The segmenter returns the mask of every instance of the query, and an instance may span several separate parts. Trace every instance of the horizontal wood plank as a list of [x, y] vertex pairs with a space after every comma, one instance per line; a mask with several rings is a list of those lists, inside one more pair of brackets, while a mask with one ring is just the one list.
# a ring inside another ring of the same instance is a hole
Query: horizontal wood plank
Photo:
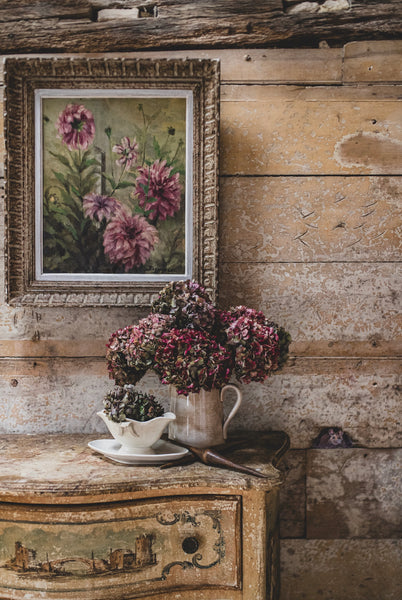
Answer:
[[104, 358], [106, 351], [106, 344], [107, 340], [99, 339], [90, 340], [82, 339], [77, 340], [49, 339], [40, 339], [36, 341], [20, 339], [13, 339], [9, 340], [0, 340], [0, 357], [49, 358], [56, 357], [69, 358], [82, 358], [97, 357]]
[[400, 86], [384, 86], [347, 88], [301, 88], [297, 86], [224, 86], [222, 91], [221, 116], [221, 175], [325, 174], [402, 174], [402, 103], [400, 99]]
[[299, 100], [308, 103], [326, 102], [330, 103], [346, 103], [365, 102], [382, 103], [386, 101], [396, 101], [400, 100], [401, 83], [386, 83], [354, 85], [308, 85], [300, 85], [288, 83], [281, 85], [267, 83], [267, 85], [245, 85], [227, 82], [222, 91], [222, 101], [241, 102], [246, 100], [253, 102], [285, 101], [292, 102]]
[[223, 307], [245, 305], [260, 309], [269, 317], [288, 328], [295, 342], [320, 341], [324, 340], [336, 342], [360, 341], [367, 340], [380, 345], [385, 340], [401, 341], [402, 319], [400, 287], [401, 263], [311, 263], [286, 264], [226, 263], [221, 266], [220, 296]]
[[[0, 339], [7, 343], [10, 342], [10, 352], [22, 352], [22, 355], [43, 356], [59, 355], [64, 356], [91, 356], [104, 355], [106, 344], [112, 333], [123, 327], [137, 322], [149, 312], [145, 309], [139, 310], [134, 308], [114, 307], [105, 308], [99, 307], [90, 308], [36, 307], [24, 307], [14, 308], [4, 304], [0, 308]], [[1, 345], [1, 354], [6, 351], [6, 346]], [[24, 347], [18, 350], [18, 343], [23, 343]], [[45, 342], [41, 346], [41, 339]]]
[[402, 178], [393, 177], [240, 177], [222, 178], [220, 195], [221, 225], [220, 249], [222, 262], [275, 262], [356, 261], [399, 261], [402, 241], [402, 214], [399, 208], [399, 199], [402, 194]]
[[[269, 317], [288, 328], [292, 335], [291, 354], [295, 356], [362, 357], [388, 357], [402, 354], [400, 331], [399, 263], [316, 263], [272, 264], [240, 263], [227, 263], [222, 265], [221, 282], [221, 306], [226, 307], [244, 304], [263, 310]], [[4, 305], [0, 309], [0, 356], [17, 357], [69, 357], [104, 356], [107, 342], [113, 332], [122, 327], [136, 323], [146, 313], [128, 309], [108, 308], [106, 317], [103, 308], [92, 309], [34, 308], [11, 308]]]
[[[356, 443], [370, 447], [399, 447], [402, 441], [400, 416], [401, 360], [323, 359], [299, 359], [291, 362], [281, 373], [275, 374], [263, 384], [253, 383], [243, 387], [244, 400], [230, 427], [232, 432], [241, 429], [260, 430], [267, 429], [287, 431], [293, 448], [310, 448], [313, 440], [325, 426], [338, 426], [345, 430]], [[104, 359], [38, 359], [4, 359], [0, 361], [0, 433], [81, 432], [102, 431], [102, 424], [95, 413], [101, 409], [103, 397], [114, 385], [108, 377]], [[139, 384], [140, 388], [154, 394], [166, 408], [169, 404], [168, 386], [162, 386], [155, 375], [147, 374]]]
[[383, 340], [379, 334], [375, 334], [368, 337], [365, 341], [325, 340], [307, 340], [293, 341], [291, 345], [291, 352], [294, 357], [316, 357], [319, 359], [327, 357], [330, 358], [357, 357], [368, 358], [372, 357], [383, 358], [402, 357], [402, 349], [401, 340], [397, 338], [393, 340]]
[[[104, 355], [53, 356], [49, 355], [34, 356], [0, 357], [1, 372], [0, 377], [6, 380], [17, 377], [18, 372], [23, 377], [46, 377], [51, 374], [60, 375], [68, 373], [75, 376], [83, 370], [86, 374], [97, 376], [107, 375], [107, 366]], [[291, 376], [310, 376], [315, 374], [334, 377], [339, 376], [346, 377], [350, 375], [350, 370], [355, 369], [359, 372], [363, 372], [367, 375], [374, 376], [378, 372], [385, 376], [397, 376], [401, 362], [400, 358], [324, 357], [299, 357], [291, 356], [281, 371], [272, 375], [274, 379], [282, 375]], [[156, 378], [156, 375], [148, 374], [152, 378]], [[267, 381], [270, 385], [271, 378]]]
[[[1, 361], [0, 390], [0, 433], [84, 433], [88, 432], [103, 433], [107, 431], [103, 423], [96, 413], [103, 408], [103, 399], [106, 393], [113, 388], [113, 381], [109, 380], [104, 361], [56, 361], [39, 359], [32, 361], [16, 361], [6, 364]], [[168, 394], [168, 386], [161, 386], [157, 378], [152, 376], [147, 376], [140, 385], [146, 390], [155, 395], [167, 410], [169, 403]]]
[[155, 51], [126, 53], [126, 57], [151, 58], [188, 58], [219, 59], [221, 63], [221, 81], [222, 85], [235, 82], [243, 84], [256, 83], [277, 83], [290, 84], [297, 83], [326, 84], [340, 83], [342, 79], [342, 50], [338, 48], [306, 49], [255, 49], [217, 49], [211, 49]]
[[84, 360], [84, 356], [74, 357], [52, 357], [48, 356], [37, 357], [0, 358], [1, 369], [0, 374], [1, 379], [10, 383], [11, 387], [17, 387], [19, 383], [19, 378], [23, 379], [36, 378], [47, 378], [52, 375], [56, 377], [67, 375], [75, 377], [82, 373], [88, 376], [95, 377], [101, 377], [108, 376], [106, 362], [104, 357], [87, 356]]
[[322, 600], [326, 598], [333, 600], [400, 600], [400, 593], [402, 586], [402, 578], [400, 568], [400, 558], [402, 550], [402, 542], [398, 540], [283, 540], [281, 544], [281, 600]]
[[[0, 358], [105, 358], [106, 346], [111, 332], [107, 333], [104, 339], [89, 339], [77, 337], [77, 332], [65, 331], [66, 339], [45, 338], [41, 333], [42, 329], [35, 329], [34, 334], [38, 339], [0, 339]], [[312, 368], [327, 370], [331, 368], [331, 360], [324, 366], [320, 360], [327, 358], [392, 358], [402, 354], [401, 342], [397, 340], [380, 340], [375, 336], [362, 342], [325, 340], [311, 341], [296, 341], [292, 343], [290, 348], [292, 360], [305, 357], [318, 359]], [[82, 336], [85, 330], [83, 326], [78, 333]], [[88, 337], [93, 333], [92, 329], [87, 330]], [[42, 312], [46, 314], [46, 308]]]
[[[174, 59], [219, 59], [221, 63], [221, 81], [222, 85], [237, 83], [241, 84], [258, 83], [276, 84], [281, 83], [286, 85], [299, 83], [316, 85], [335, 84], [340, 84], [342, 80], [342, 49], [332, 48], [308, 49], [220, 49], [204, 49], [171, 50], [161, 51], [156, 50], [112, 53], [82, 53], [81, 57], [129, 58]], [[4, 66], [0, 60], [0, 100], [2, 96], [3, 75]], [[43, 54], [40, 56], [58, 58], [53, 54]], [[62, 57], [69, 56], [74, 58], [74, 54], [62, 53]]]
[[402, 448], [377, 450], [352, 448], [332, 450], [309, 450], [307, 454], [307, 538], [318, 539], [363, 538], [400, 538], [402, 533], [402, 482], [400, 475], [402, 468]]
[[390, 81], [400, 82], [402, 79], [402, 40], [385, 40], [372, 43], [370, 41], [354, 42], [349, 43], [345, 46], [344, 51], [343, 82], [369, 82]]
[[[362, 42], [351, 42], [343, 48], [267, 48], [227, 49], [221, 48], [209, 49], [157, 50], [111, 53], [101, 53], [105, 57], [122, 56], [129, 58], [218, 58], [221, 62], [221, 80], [223, 84], [236, 82], [241, 83], [282, 83], [286, 84], [299, 83], [310, 83], [315, 85], [366, 82], [382, 84], [380, 82], [400, 83], [402, 76], [401, 72], [402, 40], [376, 41], [370, 40]], [[0, 89], [2, 85], [2, 66], [0, 62]], [[64, 5], [51, 5], [56, 10], [61, 10]], [[28, 1], [29, 8], [37, 6]], [[26, 6], [21, 10], [29, 10]], [[97, 56], [92, 53], [87, 55]]]
[[[355, 443], [372, 448], [389, 448], [401, 446], [402, 436], [400, 417], [401, 379], [401, 361], [352, 361], [335, 365], [328, 374], [309, 371], [306, 361], [303, 362], [306, 368], [305, 373], [292, 373], [289, 369], [285, 372], [274, 375], [263, 384], [254, 383], [243, 387], [244, 400], [231, 428], [238, 430], [243, 426], [257, 430], [266, 428], [286, 431], [290, 437], [292, 448], [311, 448], [313, 441], [324, 427], [338, 426], [348, 433]], [[334, 372], [337, 365], [338, 373]]]
[[[186, 48], [205, 46], [216, 47], [262, 47], [283, 45], [287, 46], [316, 47], [322, 40], [339, 46], [348, 41], [370, 39], [394, 39], [402, 30], [402, 19], [397, 1], [361, 3], [351, 8], [346, 4], [342, 4], [342, 10], [324, 11], [317, 5], [317, 11], [302, 10], [296, 14], [286, 11], [281, 0], [244, 0], [240, 3], [223, 0], [199, 0], [193, 3], [186, 0], [157, 0], [157, 11], [142, 9], [140, 18], [97, 20], [97, 14], [105, 8], [130, 9], [139, 3], [82, 3], [78, 11], [74, 11], [74, 2], [71, 6], [71, 11], [49, 11], [50, 18], [37, 18], [43, 15], [27, 10], [27, 20], [12, 21], [5, 16], [9, 26], [0, 30], [0, 53], [58, 51], [72, 51], [77, 52], [144, 49], [181, 47]], [[87, 6], [91, 7], [91, 15], [85, 19], [79, 18]], [[27, 5], [25, 1], [21, 5], [14, 3], [16, 12]], [[56, 18], [55, 13], [63, 18]]]

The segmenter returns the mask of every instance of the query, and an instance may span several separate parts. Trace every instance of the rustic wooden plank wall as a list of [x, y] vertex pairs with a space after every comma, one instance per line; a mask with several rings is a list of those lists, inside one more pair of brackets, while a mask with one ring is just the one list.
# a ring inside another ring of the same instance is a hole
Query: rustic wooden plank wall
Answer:
[[374, 1], [370, 0], [253, 0], [193, 0], [68, 0], [56, 3], [50, 0], [3, 0], [0, 9], [0, 23], [8, 23], [7, 27], [0, 27], [0, 49], [3, 53], [24, 52], [90, 52], [95, 49], [100, 52], [163, 48], [194, 48], [207, 47], [224, 48], [282, 46], [316, 47], [322, 42], [338, 45], [351, 40], [378, 39], [395, 39], [402, 31], [402, 18], [399, 0]]
[[[400, 536], [401, 386], [401, 292], [402, 82], [402, 42], [351, 43], [340, 49], [188, 50], [152, 53], [156, 56], [212, 56], [222, 60], [221, 116], [220, 289], [222, 306], [243, 303], [259, 308], [289, 329], [292, 335], [291, 358], [284, 370], [263, 385], [249, 385], [244, 388], [245, 401], [233, 427], [285, 429], [292, 439], [292, 449], [284, 463], [289, 477], [282, 497], [282, 600], [375, 600], [399, 600], [402, 583], [397, 566], [401, 556]], [[10, 308], [0, 297], [0, 432], [102, 431], [95, 414], [109, 385], [103, 357], [105, 344], [110, 332], [137, 319], [142, 314], [127, 308]], [[324, 426], [342, 426], [360, 447], [340, 450], [312, 450], [312, 441]], [[157, 382], [148, 376], [144, 385], [156, 392]], [[3, 235], [0, 235], [0, 262], [4, 265]]]

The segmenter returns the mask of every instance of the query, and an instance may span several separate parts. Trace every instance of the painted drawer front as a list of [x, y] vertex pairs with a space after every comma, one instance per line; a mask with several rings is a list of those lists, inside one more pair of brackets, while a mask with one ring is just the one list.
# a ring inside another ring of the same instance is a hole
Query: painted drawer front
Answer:
[[240, 561], [240, 514], [241, 500], [234, 496], [189, 496], [157, 499], [141, 502], [61, 507], [17, 505], [0, 505], [0, 597], [8, 599], [100, 600], [137, 597], [144, 594], [157, 593], [176, 589], [204, 587], [239, 588], [241, 576]]

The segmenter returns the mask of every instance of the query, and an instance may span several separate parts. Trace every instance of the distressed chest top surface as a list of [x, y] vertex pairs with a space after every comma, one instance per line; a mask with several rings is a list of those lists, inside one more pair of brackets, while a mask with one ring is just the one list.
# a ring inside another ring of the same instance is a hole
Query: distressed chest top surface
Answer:
[[56, 503], [60, 504], [119, 500], [163, 492], [178, 493], [193, 489], [199, 491], [213, 488], [215, 492], [222, 490], [246, 490], [252, 488], [268, 491], [281, 483], [281, 474], [274, 465], [287, 448], [288, 438], [283, 432], [249, 433], [249, 442], [246, 447], [224, 454], [235, 462], [260, 470], [267, 478], [259, 478], [234, 471], [205, 465], [198, 462], [184, 466], [176, 466], [162, 471], [158, 466], [139, 466], [118, 464], [92, 451], [87, 444], [95, 438], [94, 434], [12, 435], [5, 435], [0, 442], [0, 501], [30, 503]]

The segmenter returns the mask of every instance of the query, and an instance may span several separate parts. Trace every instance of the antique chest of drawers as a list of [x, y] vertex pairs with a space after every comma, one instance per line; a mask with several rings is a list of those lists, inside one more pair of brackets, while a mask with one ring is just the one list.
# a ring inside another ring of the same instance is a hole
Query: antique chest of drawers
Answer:
[[268, 477], [263, 478], [198, 463], [162, 470], [156, 466], [129, 466], [116, 463], [92, 451], [86, 444], [92, 438], [86, 435], [4, 436], [0, 444], [0, 599], [5, 600], [119, 600], [136, 598], [163, 600], [272, 600], [278, 598], [278, 493], [282, 475], [274, 466], [287, 447], [288, 437], [280, 432], [260, 433], [250, 437], [248, 448], [231, 453], [231, 459], [259, 470]]

